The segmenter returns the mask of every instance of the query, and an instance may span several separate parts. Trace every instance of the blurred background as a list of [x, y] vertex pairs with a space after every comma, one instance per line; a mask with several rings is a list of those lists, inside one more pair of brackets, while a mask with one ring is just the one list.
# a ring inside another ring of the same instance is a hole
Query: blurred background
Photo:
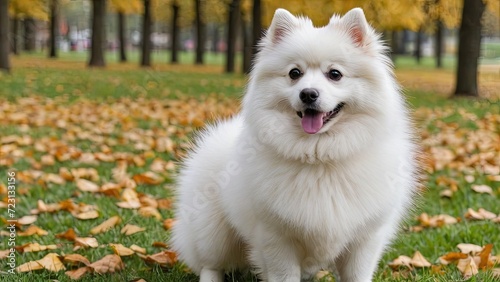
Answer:
[[[275, 9], [279, 7], [285, 8], [293, 13], [308, 15], [316, 25], [325, 25], [333, 13], [343, 13], [356, 6], [363, 8], [370, 23], [377, 28], [391, 47], [394, 60], [400, 56], [402, 63], [431, 64], [438, 68], [455, 65], [458, 48], [459, 28], [462, 16], [463, 0], [382, 0], [378, 1], [362, 0], [335, 1], [331, 0], [294, 0], [286, 1], [264, 0], [31, 0], [0, 0], [8, 3], [9, 29], [9, 51], [16, 55], [29, 53], [88, 59], [89, 48], [101, 49], [106, 55], [93, 64], [102, 66], [106, 59], [113, 61], [138, 61], [142, 47], [141, 42], [144, 34], [149, 32], [151, 46], [146, 47], [152, 52], [156, 62], [174, 62], [205, 64], [226, 64], [226, 71], [231, 72], [240, 69], [247, 73], [252, 54], [255, 50], [254, 45], [270, 22]], [[500, 0], [481, 1], [486, 7], [481, 15], [481, 64], [494, 65], [500, 62]], [[93, 30], [103, 36], [102, 44], [91, 46]], [[144, 29], [146, 22], [150, 29]]]

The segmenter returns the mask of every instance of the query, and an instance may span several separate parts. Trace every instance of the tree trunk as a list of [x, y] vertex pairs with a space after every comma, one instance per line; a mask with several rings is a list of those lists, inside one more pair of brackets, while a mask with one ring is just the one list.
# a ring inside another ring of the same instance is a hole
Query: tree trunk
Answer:
[[172, 33], [171, 54], [171, 63], [178, 63], [178, 57], [179, 35], [179, 10], [180, 8], [177, 2], [174, 0], [172, 3], [172, 8], [173, 12], [172, 17]]
[[9, 51], [10, 53], [9, 46], [9, 23], [8, 4], [8, 0], [0, 0], [0, 69], [6, 72], [10, 72]]
[[219, 25], [216, 23], [214, 23], [213, 30], [212, 46], [212, 50], [214, 53], [218, 53], [219, 51], [219, 45], [218, 47], [220, 37], [219, 36]]
[[480, 55], [481, 39], [481, 33], [482, 25], [481, 20], [486, 6], [482, 0], [464, 0], [461, 25], [459, 33], [458, 62], [456, 82], [456, 86], [454, 94], [456, 96], [479, 96], [477, 84], [478, 60]]
[[399, 49], [398, 38], [398, 32], [394, 30], [390, 32], [391, 42], [391, 53], [390, 51], [392, 61], [395, 62], [397, 57], [398, 47]]
[[12, 20], [13, 25], [12, 26], [12, 37], [11, 50], [13, 54], [18, 55], [19, 55], [18, 41], [19, 33], [19, 27], [20, 19], [16, 17], [15, 16]]
[[56, 58], [57, 56], [57, 43], [56, 39], [58, 34], [57, 30], [58, 20], [58, 0], [51, 0], [50, 5], [50, 28], [49, 49], [49, 58]]
[[118, 31], [119, 51], [119, 61], [121, 62], [125, 62], [127, 61], [126, 52], [126, 38], [125, 33], [126, 19], [126, 15], [122, 12], [118, 12]]
[[202, 13], [201, 0], [195, 0], [196, 18], [196, 51], [195, 64], [203, 64], [203, 59], [205, 43], [205, 25], [203, 20]]
[[233, 73], [235, 70], [235, 61], [236, 43], [238, 22], [238, 18], [240, 14], [240, 0], [233, 0], [229, 5], [228, 33], [227, 36], [227, 48], [226, 69], [225, 69], [227, 73]]
[[144, 0], [144, 10], [143, 21], [142, 44], [142, 53], [141, 66], [147, 67], [151, 66], [151, 52], [152, 48], [151, 35], [152, 20], [151, 13], [151, 0]]
[[105, 24], [106, 4], [106, 0], [92, 0], [93, 11], [92, 16], [92, 30], [91, 51], [91, 55], [89, 63], [89, 66], [94, 67], [104, 67], [105, 65], [104, 53], [105, 45]]
[[422, 51], [422, 38], [423, 32], [421, 27], [417, 32], [416, 34], [415, 49], [415, 57], [418, 65], [419, 64], [421, 63]]
[[24, 50], [30, 52], [34, 51], [35, 50], [36, 40], [36, 23], [34, 19], [30, 17], [29, 17], [25, 19], [24, 24]]
[[252, 60], [254, 59], [259, 49], [258, 48], [258, 42], [259, 42], [261, 38], [263, 33], [262, 24], [262, 15], [261, 0], [254, 0], [253, 2], [252, 17]]
[[243, 60], [242, 69], [243, 73], [247, 74], [250, 73], [251, 66], [252, 50], [252, 39], [248, 29], [247, 24], [244, 19], [243, 13], [242, 13], [240, 18], [241, 23], [243, 43], [243, 55], [242, 53]]
[[436, 64], [436, 68], [442, 68], [443, 66], [442, 62], [443, 36], [443, 24], [441, 20], [437, 20], [436, 25], [435, 44], [435, 50]]

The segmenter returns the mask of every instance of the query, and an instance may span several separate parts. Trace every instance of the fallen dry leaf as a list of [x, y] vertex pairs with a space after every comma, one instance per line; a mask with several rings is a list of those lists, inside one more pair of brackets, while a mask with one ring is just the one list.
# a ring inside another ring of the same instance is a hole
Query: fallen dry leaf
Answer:
[[81, 190], [81, 191], [94, 193], [99, 191], [100, 190], [100, 186], [97, 184], [91, 181], [84, 179], [78, 179], [77, 178], [76, 183], [77, 188]]
[[141, 247], [134, 244], [130, 246], [130, 249], [137, 253], [144, 254], [146, 254], [146, 249]]
[[462, 253], [469, 254], [473, 255], [473, 256], [479, 253], [483, 250], [483, 247], [473, 244], [463, 243], [461, 243], [457, 245], [457, 249], [458, 247]]
[[480, 261], [478, 265], [478, 268], [481, 269], [485, 269], [486, 267], [493, 266], [493, 264], [489, 265], [489, 260], [490, 256], [493, 246], [493, 244], [487, 244], [487, 246], [486, 244], [480, 253], [479, 252]]
[[121, 270], [125, 267], [119, 255], [114, 254], [110, 254], [112, 255], [107, 255], [101, 259], [89, 265], [89, 267], [93, 269], [94, 272], [101, 274], [109, 273], [113, 273]]
[[78, 213], [77, 212], [74, 216], [79, 219], [83, 220], [94, 219], [99, 217], [99, 215], [98, 211], [94, 210], [91, 210], [89, 211]]
[[127, 236], [130, 235], [146, 230], [147, 229], [139, 226], [128, 224], [121, 229], [121, 233], [127, 235]]
[[74, 280], [78, 280], [86, 274], [92, 268], [86, 267], [83, 267], [73, 270], [66, 271], [65, 274], [69, 277]]
[[493, 190], [490, 186], [486, 185], [473, 185], [472, 188], [472, 190], [478, 193], [485, 193], [489, 194], [493, 196]]
[[21, 225], [28, 225], [32, 224], [36, 221], [38, 217], [35, 215], [27, 215], [22, 217], [17, 220], [17, 223]]
[[74, 229], [70, 228], [68, 230], [62, 233], [56, 234], [55, 237], [58, 238], [64, 239], [72, 241], [74, 241], [76, 238], [77, 237], [75, 232]]
[[177, 256], [175, 252], [168, 250], [166, 250], [155, 254], [144, 256], [139, 256], [147, 263], [155, 263], [165, 267], [166, 266], [172, 266], [176, 263], [177, 259]]
[[17, 235], [22, 236], [31, 236], [37, 234], [35, 235], [43, 236], [48, 235], [48, 232], [42, 229], [35, 225], [31, 225], [23, 231], [19, 231], [17, 234]]
[[135, 252], [131, 249], [126, 247], [121, 244], [116, 244], [110, 243], [112, 244], [109, 244], [115, 253], [116, 254], [120, 256], [129, 256], [134, 254]]
[[28, 272], [36, 270], [45, 269], [49, 270], [50, 271], [57, 272], [61, 270], [65, 270], [65, 268], [63, 264], [60, 260], [58, 254], [54, 253], [49, 253], [41, 259], [36, 261], [31, 261], [27, 263], [21, 265], [16, 268], [17, 273], [18, 272]]
[[400, 267], [401, 266], [405, 266], [409, 268], [411, 268], [411, 260], [413, 260], [409, 257], [404, 255], [401, 255], [392, 261], [389, 265], [391, 268], [396, 269]]
[[29, 272], [37, 270], [43, 269], [44, 267], [36, 261], [29, 261], [29, 262], [19, 265], [16, 269], [17, 272]]
[[494, 219], [498, 216], [497, 215], [493, 213], [482, 208], [479, 208], [477, 212], [470, 208], [469, 208], [466, 213], [465, 216], [466, 218], [471, 219], [481, 220], [490, 219]]
[[143, 207], [139, 208], [138, 212], [139, 214], [140, 215], [144, 217], [154, 217], [159, 220], [161, 220], [161, 215], [157, 209], [153, 207], [145, 206], [147, 207]]
[[121, 222], [121, 218], [118, 216], [114, 216], [112, 217], [98, 225], [90, 230], [90, 233], [94, 235], [101, 233], [103, 233], [109, 230]]
[[92, 237], [77, 237], [74, 239], [75, 245], [75, 246], [86, 247], [96, 248], [99, 245], [97, 239]]
[[71, 265], [83, 264], [87, 266], [90, 265], [90, 261], [86, 258], [83, 256], [79, 254], [67, 254], [69, 255], [65, 255], [63, 261], [66, 263], [73, 264]]
[[460, 259], [458, 262], [457, 267], [459, 270], [463, 275], [464, 279], [468, 279], [478, 273], [478, 269], [477, 266], [474, 261], [471, 257], [469, 257], [464, 259]]
[[23, 247], [23, 252], [35, 252], [47, 250], [52, 250], [57, 249], [57, 245], [41, 245], [38, 243], [29, 243]]
[[419, 251], [416, 251], [413, 256], [410, 262], [410, 263], [412, 266], [421, 268], [422, 267], [429, 267], [431, 266], [430, 262], [427, 261]]
[[469, 256], [465, 253], [453, 252], [451, 252], [444, 255], [439, 258], [440, 263], [444, 265], [448, 265], [450, 263], [458, 261], [460, 259], [464, 259], [468, 257]]

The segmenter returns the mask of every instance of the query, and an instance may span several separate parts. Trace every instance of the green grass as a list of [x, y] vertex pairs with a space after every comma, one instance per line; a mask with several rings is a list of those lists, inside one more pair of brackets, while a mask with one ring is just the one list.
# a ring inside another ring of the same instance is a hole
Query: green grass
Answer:
[[[0, 102], [18, 103], [21, 97], [49, 97], [63, 108], [88, 103], [113, 105], [127, 99], [134, 101], [166, 101], [188, 96], [198, 98], [213, 95], [237, 100], [243, 91], [245, 77], [238, 75], [229, 75], [210, 72], [200, 72], [195, 68], [190, 72], [170, 70], [166, 71], [131, 69], [124, 70], [74, 69], [23, 67], [14, 68], [12, 75], [0, 74]], [[493, 254], [500, 254], [500, 226], [487, 221], [470, 221], [462, 217], [468, 208], [477, 209], [481, 207], [500, 214], [500, 194], [497, 183], [488, 180], [480, 172], [476, 176], [476, 184], [486, 184], [496, 188], [494, 196], [473, 193], [459, 170], [445, 169], [429, 174], [425, 182], [426, 190], [418, 200], [415, 209], [390, 249], [381, 260], [375, 281], [394, 281], [387, 263], [400, 255], [412, 256], [417, 249], [433, 264], [444, 253], [455, 251], [458, 243], [494, 244]], [[136, 244], [146, 248], [149, 254], [161, 251], [150, 245], [156, 241], [168, 241], [169, 234], [156, 219], [140, 217], [135, 211], [120, 209], [115, 205], [116, 199], [84, 192], [78, 193], [74, 182], [63, 185], [50, 184], [46, 187], [37, 184], [19, 183], [18, 189], [26, 188], [27, 193], [17, 196], [16, 212], [20, 215], [25, 215], [36, 206], [36, 200], [43, 199], [47, 204], [70, 198], [76, 202], [98, 205], [101, 216], [97, 219], [85, 221], [76, 219], [67, 212], [40, 215], [35, 225], [49, 231], [48, 236], [17, 237], [17, 245], [32, 242], [43, 244], [60, 244], [60, 248], [54, 251], [60, 254], [74, 253], [72, 242], [55, 238], [55, 234], [63, 232], [73, 227], [79, 236], [89, 236], [89, 230], [110, 216], [119, 215], [123, 220], [120, 226], [129, 223], [146, 227], [147, 231], [124, 237], [117, 228], [96, 236], [99, 244], [120, 243], [126, 246]], [[136, 255], [122, 258], [126, 266], [125, 270], [116, 274], [96, 275], [87, 275], [79, 281], [132, 281], [138, 277], [149, 281], [197, 281], [197, 277], [184, 271], [182, 265], [178, 264], [172, 268], [163, 269], [154, 265], [147, 265]], [[450, 100], [436, 94], [409, 89], [407, 95], [413, 109], [429, 108], [437, 110], [452, 109], [462, 109], [481, 118], [487, 113], [500, 115], [499, 103], [461, 99]], [[423, 212], [433, 215], [443, 213], [462, 218], [461, 223], [434, 229], [426, 229], [418, 233], [407, 231], [407, 227], [418, 223], [413, 217]], [[52, 125], [33, 127], [27, 132], [19, 125], [0, 122], [0, 137], [15, 134], [26, 134], [36, 139], [46, 136], [61, 137], [67, 131]], [[63, 272], [51, 273], [45, 270], [13, 276], [0, 274], [2, 281], [70, 281]], [[462, 281], [461, 275], [453, 266], [442, 276], [432, 274], [429, 269], [412, 270], [408, 279], [414, 281]], [[63, 161], [52, 167], [42, 167], [43, 171], [56, 173], [60, 167], [96, 167], [103, 182], [111, 177], [111, 170], [116, 164], [102, 162], [97, 165], [83, 165], [74, 161]], [[472, 131], [477, 129], [476, 124], [456, 113], [439, 117], [425, 125], [433, 133], [439, 133], [439, 121], [457, 124]], [[160, 198], [172, 197], [172, 177], [167, 177], [165, 182], [158, 185], [139, 186], [136, 191]], [[460, 189], [451, 199], [440, 198], [439, 194], [444, 188], [437, 185], [436, 180], [441, 174], [459, 182]], [[76, 251], [94, 262], [112, 252], [109, 246]], [[31, 169], [31, 163], [22, 158], [11, 167], [0, 166], [0, 183], [6, 184], [6, 170], [13, 168], [19, 171]], [[161, 120], [152, 118], [148, 119], [132, 116], [137, 128], [152, 129], [161, 126]], [[84, 151], [96, 152], [100, 147], [90, 141], [76, 140], [71, 144]], [[49, 252], [17, 254], [17, 264], [39, 259]], [[235, 274], [228, 277], [228, 281], [256, 281], [253, 276]], [[140, 154], [130, 145], [125, 144], [113, 146], [112, 150]], [[496, 281], [488, 272], [481, 272], [473, 281]], [[117, 124], [111, 136], [117, 140], [122, 133], [121, 124]], [[131, 165], [129, 173], [143, 172], [148, 168]], [[402, 58], [397, 64], [404, 68], [411, 65], [411, 60]], [[160, 210], [163, 219], [174, 216], [170, 210]], [[174, 158], [170, 153], [159, 153], [155, 155], [166, 160]], [[7, 249], [6, 237], [0, 237], [0, 250]], [[84, 57], [76, 58], [61, 54], [62, 59], [80, 61]], [[8, 269], [5, 259], [0, 264], [3, 270]], [[38, 160], [43, 153], [34, 152], [34, 158]], [[184, 54], [183, 60], [188, 63], [190, 54]], [[40, 59], [41, 54], [32, 54], [32, 58]], [[423, 121], [417, 121], [420, 128], [424, 127]], [[494, 131], [500, 134], [498, 122]], [[22, 149], [29, 152], [33, 147], [29, 146]], [[6, 218], [6, 210], [2, 209], [2, 216]], [[148, 165], [153, 159], [147, 158]]]

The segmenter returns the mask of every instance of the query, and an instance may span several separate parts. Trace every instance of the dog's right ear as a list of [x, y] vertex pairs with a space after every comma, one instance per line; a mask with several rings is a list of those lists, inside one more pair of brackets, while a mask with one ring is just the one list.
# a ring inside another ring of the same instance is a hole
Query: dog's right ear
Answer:
[[282, 39], [284, 37], [292, 31], [292, 29], [298, 25], [298, 19], [288, 11], [284, 9], [279, 8], [275, 12], [270, 26], [267, 33], [267, 38], [274, 44], [279, 43]]

